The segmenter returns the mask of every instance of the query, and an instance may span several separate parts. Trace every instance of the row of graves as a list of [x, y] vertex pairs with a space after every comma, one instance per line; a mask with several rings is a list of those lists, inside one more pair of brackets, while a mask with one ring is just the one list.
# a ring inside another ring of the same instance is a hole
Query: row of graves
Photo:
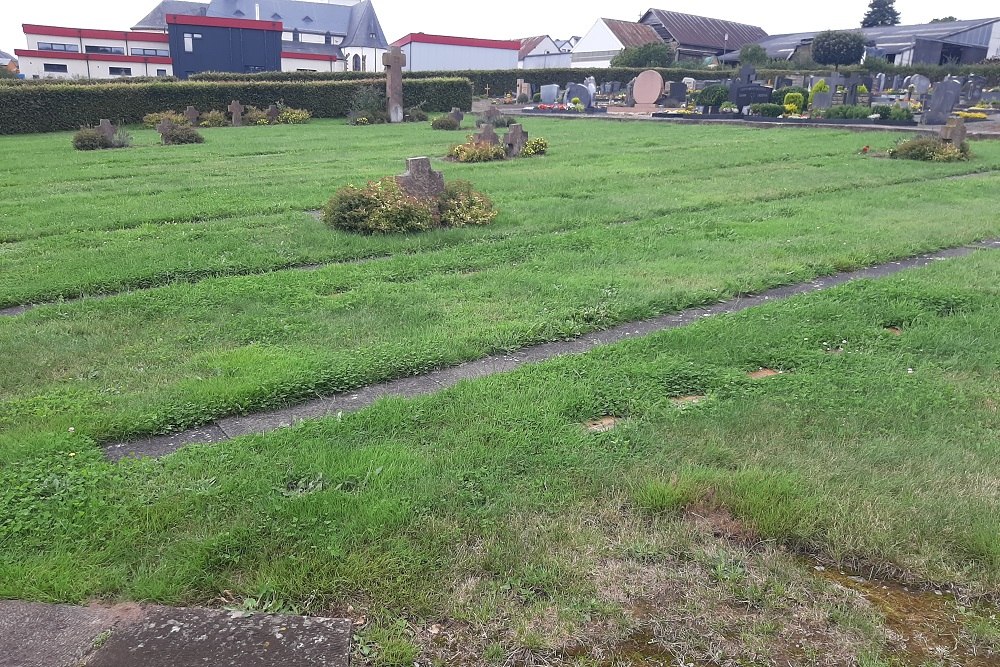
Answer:
[[[751, 119], [780, 123], [832, 123], [906, 125], [945, 125], [951, 117], [960, 117], [967, 121], [1000, 119], [1000, 89], [986, 90], [986, 80], [978, 76], [948, 77], [936, 83], [924, 75], [850, 74], [835, 72], [820, 76], [790, 75], [766, 81], [760, 80], [754, 66], [743, 66], [736, 78], [701, 80], [690, 78], [668, 82], [655, 70], [644, 71], [627, 83], [612, 81], [598, 84], [592, 76], [580, 83], [542, 85], [536, 91], [530, 83], [518, 80], [518, 99], [534, 99], [535, 103], [523, 107], [522, 112], [532, 114], [625, 114], [663, 118], [718, 119]], [[800, 105], [790, 105], [781, 97], [787, 89], [802, 95]]]

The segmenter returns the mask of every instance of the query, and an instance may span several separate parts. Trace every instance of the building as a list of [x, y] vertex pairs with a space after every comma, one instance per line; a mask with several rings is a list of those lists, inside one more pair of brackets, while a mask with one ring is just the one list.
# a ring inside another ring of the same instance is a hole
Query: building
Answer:
[[18, 61], [14, 56], [3, 51], [0, 51], [0, 68], [4, 69], [14, 74], [18, 73]]
[[650, 8], [640, 19], [640, 23], [652, 28], [661, 40], [672, 47], [677, 61], [692, 60], [703, 61], [707, 58], [722, 56], [731, 51], [739, 51], [745, 44], [758, 43], [767, 38], [767, 33], [760, 27], [730, 21]]
[[496, 40], [412, 33], [396, 41], [391, 45], [400, 47], [407, 59], [402, 71], [494, 70], [513, 69], [518, 68], [518, 57], [522, 42], [515, 40]]
[[[868, 57], [881, 57], [894, 64], [902, 66], [920, 64], [944, 65], [949, 63], [972, 64], [993, 57], [1000, 57], [1000, 18], [984, 19], [914, 25], [903, 25], [850, 29], [864, 34], [869, 45], [867, 51]], [[811, 43], [819, 31], [774, 36], [757, 42], [766, 50], [769, 57], [783, 60], [805, 62], [811, 61]], [[727, 60], [738, 61], [738, 53], [733, 53]]]
[[274, 71], [383, 71], [381, 57], [389, 47], [371, 0], [331, 0], [325, 3], [299, 0], [215, 0], [205, 3], [182, 0], [162, 0], [128, 32], [24, 25], [28, 46], [21, 58], [29, 60], [26, 68], [22, 63], [21, 71], [30, 78], [115, 78], [125, 76], [159, 76], [174, 75], [184, 78], [193, 73], [208, 70], [241, 72]]
[[521, 46], [518, 56], [518, 69], [571, 68], [571, 56], [572, 46], [568, 43], [572, 40], [562, 40], [558, 42], [547, 35], [520, 39]]
[[602, 18], [574, 45], [571, 58], [571, 67], [576, 68], [609, 67], [612, 59], [625, 48], [640, 46], [651, 43], [658, 43], [662, 40], [651, 27], [638, 23]]

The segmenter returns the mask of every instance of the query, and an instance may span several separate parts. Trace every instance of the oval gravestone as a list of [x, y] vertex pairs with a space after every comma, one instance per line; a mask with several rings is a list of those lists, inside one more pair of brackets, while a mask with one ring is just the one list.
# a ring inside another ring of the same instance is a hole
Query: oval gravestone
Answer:
[[565, 99], [567, 104], [571, 104], [574, 98], [579, 98], [581, 105], [585, 108], [589, 108], [591, 105], [591, 94], [589, 89], [585, 86], [574, 83], [569, 83], [567, 86]]
[[633, 88], [633, 98], [637, 104], [650, 105], [655, 104], [663, 94], [664, 84], [662, 76], [654, 70], [646, 70], [639, 74], [635, 81]]

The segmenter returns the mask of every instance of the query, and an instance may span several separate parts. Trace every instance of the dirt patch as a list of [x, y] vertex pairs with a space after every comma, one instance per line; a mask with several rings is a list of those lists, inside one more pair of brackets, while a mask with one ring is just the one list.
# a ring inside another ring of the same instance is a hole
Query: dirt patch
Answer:
[[895, 336], [901, 336], [903, 332], [900, 327], [894, 326], [885, 327], [885, 331]]
[[620, 417], [606, 416], [598, 419], [585, 422], [584, 426], [589, 432], [596, 433], [601, 433], [609, 431], [615, 428], [622, 420]]
[[716, 538], [720, 538], [740, 545], [751, 546], [760, 542], [759, 536], [730, 513], [725, 507], [715, 504], [710, 497], [690, 505], [684, 512], [684, 517], [689, 521], [699, 530]]
[[670, 399], [673, 404], [680, 406], [695, 404], [697, 404], [707, 399], [706, 395], [689, 395], [687, 396], [673, 397]]
[[929, 592], [915, 591], [895, 582], [871, 580], [839, 571], [816, 569], [819, 576], [841, 587], [855, 592], [869, 602], [885, 619], [889, 645], [904, 665], [916, 667], [928, 664], [969, 667], [996, 667], [1000, 662], [1000, 654], [985, 654], [976, 648], [961, 621], [961, 614], [953, 597], [942, 592]]
[[782, 374], [782, 371], [762, 367], [759, 370], [748, 373], [748, 377], [755, 380], [762, 379], [775, 376]]

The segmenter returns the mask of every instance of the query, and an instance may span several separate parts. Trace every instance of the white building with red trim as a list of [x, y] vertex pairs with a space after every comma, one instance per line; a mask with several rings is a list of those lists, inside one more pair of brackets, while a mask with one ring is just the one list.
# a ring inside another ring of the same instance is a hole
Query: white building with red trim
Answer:
[[495, 40], [413, 33], [396, 41], [391, 45], [400, 47], [406, 57], [405, 71], [494, 70], [518, 69], [518, 55], [521, 48], [521, 40]]
[[110, 79], [133, 76], [167, 76], [173, 74], [169, 50], [167, 34], [150, 32], [94, 30], [25, 24], [23, 27], [27, 42], [27, 49], [15, 49], [21, 73], [27, 78], [81, 78]]

